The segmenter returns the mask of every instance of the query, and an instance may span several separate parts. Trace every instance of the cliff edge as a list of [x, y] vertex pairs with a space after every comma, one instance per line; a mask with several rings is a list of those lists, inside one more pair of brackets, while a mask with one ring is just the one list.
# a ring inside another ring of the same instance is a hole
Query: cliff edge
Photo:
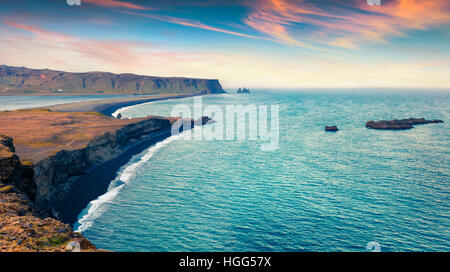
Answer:
[[96, 247], [80, 234], [73, 232], [69, 226], [53, 218], [42, 216], [35, 210], [32, 202], [23, 191], [18, 188], [29, 186], [32, 182], [33, 177], [29, 167], [22, 165], [19, 158], [15, 153], [15, 149], [12, 139], [6, 136], [0, 135], [0, 251], [18, 251], [22, 252], [31, 251], [67, 251], [67, 245], [71, 242], [77, 242], [80, 246], [81, 251], [96, 251]]
[[[57, 205], [71, 197], [73, 190], [79, 187], [84, 178], [98, 167], [118, 158], [136, 146], [163, 139], [171, 135], [172, 125], [178, 118], [150, 116], [143, 118], [121, 120], [95, 112], [57, 112], [46, 109], [29, 109], [0, 112], [0, 164], [0, 251], [65, 251], [68, 243], [75, 241], [79, 243], [82, 250], [96, 250], [94, 246], [80, 234], [73, 232], [69, 225], [59, 221], [61, 213], [75, 204], [63, 206]], [[203, 125], [211, 120], [207, 117], [202, 117], [197, 124]], [[91, 200], [95, 199], [96, 195], [81, 206], [81, 210]], [[194, 125], [194, 120], [189, 119], [190, 123], [190, 130]], [[100, 183], [98, 179], [89, 182]], [[83, 190], [83, 194], [90, 193]]]

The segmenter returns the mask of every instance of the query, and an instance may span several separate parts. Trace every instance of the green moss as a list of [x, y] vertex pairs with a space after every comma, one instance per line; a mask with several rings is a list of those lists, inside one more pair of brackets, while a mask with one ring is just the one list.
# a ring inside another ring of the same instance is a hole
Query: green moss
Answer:
[[69, 239], [66, 236], [58, 235], [56, 236], [55, 236], [48, 238], [48, 241], [51, 246], [58, 246], [64, 244]]
[[56, 236], [46, 237], [42, 237], [38, 239], [35, 243], [39, 250], [47, 247], [57, 247], [62, 245], [68, 241], [68, 237], [61, 235], [54, 235]]

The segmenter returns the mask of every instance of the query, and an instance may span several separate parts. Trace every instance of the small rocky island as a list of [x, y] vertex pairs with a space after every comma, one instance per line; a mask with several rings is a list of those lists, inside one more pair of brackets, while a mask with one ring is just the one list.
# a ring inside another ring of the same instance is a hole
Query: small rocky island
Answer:
[[336, 127], [338, 126], [325, 126], [325, 131], [337, 131], [340, 130]]
[[250, 94], [251, 93], [250, 90], [244, 87], [245, 88], [239, 88], [237, 91], [237, 93], [242, 94], [240, 93], [245, 93]]
[[412, 125], [422, 124], [437, 123], [443, 123], [443, 121], [441, 120], [427, 120], [423, 118], [408, 118], [410, 119], [392, 120], [388, 121], [384, 120], [376, 121], [370, 121], [366, 122], [366, 128], [376, 129], [397, 130], [407, 129], [411, 129], [415, 126]]

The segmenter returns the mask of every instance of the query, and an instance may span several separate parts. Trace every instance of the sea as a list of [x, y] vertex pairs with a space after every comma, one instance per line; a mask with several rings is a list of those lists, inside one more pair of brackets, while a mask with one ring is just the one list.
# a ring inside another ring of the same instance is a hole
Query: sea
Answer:
[[[74, 228], [81, 232], [99, 248], [115, 251], [265, 251], [450, 251], [450, 92], [430, 90], [380, 90], [353, 89], [347, 90], [252, 90], [252, 94], [237, 94], [233, 93], [203, 96], [201, 109], [216, 109], [213, 124], [171, 136], [136, 155], [118, 171], [107, 192], [90, 203], [80, 214]], [[250, 138], [254, 118], [244, 118], [246, 137], [238, 139], [236, 130], [234, 139], [226, 137], [231, 122], [227, 122], [227, 108], [231, 105], [241, 105], [248, 109], [267, 109], [267, 115], [258, 113], [258, 124], [267, 117], [267, 131], [277, 134], [275, 147], [266, 151], [261, 147], [270, 140], [262, 137]], [[199, 117], [198, 98], [185, 98], [174, 100], [158, 101], [119, 109], [115, 114], [121, 113], [124, 118], [144, 117], [149, 115], [180, 116], [179, 109], [184, 109], [183, 117], [187, 117], [189, 108], [194, 118]], [[374, 130], [365, 128], [366, 121], [400, 119], [420, 116], [427, 119], [441, 119], [445, 123], [418, 125], [409, 130]], [[323, 127], [334, 124], [340, 129], [336, 132], [326, 132]], [[220, 138], [221, 128], [225, 137]]]

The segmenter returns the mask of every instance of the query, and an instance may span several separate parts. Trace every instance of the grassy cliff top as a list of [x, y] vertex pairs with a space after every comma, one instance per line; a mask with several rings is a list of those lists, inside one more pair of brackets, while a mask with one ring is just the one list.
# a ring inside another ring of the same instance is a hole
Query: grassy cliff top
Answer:
[[36, 162], [47, 157], [55, 154], [61, 150], [73, 150], [83, 148], [94, 138], [102, 135], [107, 132], [113, 133], [117, 130], [129, 124], [139, 122], [145, 118], [138, 119], [122, 120], [114, 118], [95, 112], [57, 112], [45, 109], [30, 109], [26, 110], [4, 111], [0, 112], [0, 135], [6, 135], [13, 138], [17, 154], [24, 162]]

